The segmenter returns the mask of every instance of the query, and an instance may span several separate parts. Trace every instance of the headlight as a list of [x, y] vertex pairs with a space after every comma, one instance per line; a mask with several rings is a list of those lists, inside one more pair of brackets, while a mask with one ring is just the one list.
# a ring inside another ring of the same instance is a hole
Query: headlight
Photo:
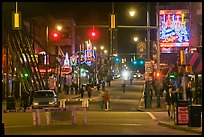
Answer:
[[49, 102], [49, 105], [53, 105], [55, 103], [53, 102]]
[[34, 107], [35, 106], [39, 105], [39, 103], [37, 102], [33, 102]]

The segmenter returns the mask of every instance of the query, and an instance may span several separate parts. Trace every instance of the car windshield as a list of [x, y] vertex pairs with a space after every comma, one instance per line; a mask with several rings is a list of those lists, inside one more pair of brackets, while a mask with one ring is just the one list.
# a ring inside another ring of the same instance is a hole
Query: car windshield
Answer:
[[34, 95], [35, 98], [45, 98], [54, 97], [54, 96], [53, 92], [35, 92]]

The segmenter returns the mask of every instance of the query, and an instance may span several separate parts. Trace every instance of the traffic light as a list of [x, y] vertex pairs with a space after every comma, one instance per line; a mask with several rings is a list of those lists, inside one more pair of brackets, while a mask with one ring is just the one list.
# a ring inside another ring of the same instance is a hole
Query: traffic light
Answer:
[[144, 65], [144, 60], [142, 59], [139, 60], [140, 65]]
[[24, 73], [24, 77], [28, 77], [28, 73]]
[[115, 57], [115, 62], [120, 62], [120, 58], [119, 57]]
[[157, 78], [161, 78], [161, 72], [159, 71], [158, 70], [155, 74], [156, 79]]
[[96, 40], [99, 36], [99, 34], [97, 30], [98, 29], [92, 28], [88, 31], [88, 35], [89, 39]]
[[175, 75], [172, 73], [170, 74], [169, 75], [170, 80], [171, 79], [175, 79]]
[[145, 66], [144, 65], [144, 59], [135, 59], [132, 61], [133, 65]]
[[57, 31], [53, 31], [51, 34], [52, 41], [53, 40], [59, 40], [60, 36], [60, 33]]
[[133, 65], [137, 65], [137, 60], [134, 60], [132, 61]]

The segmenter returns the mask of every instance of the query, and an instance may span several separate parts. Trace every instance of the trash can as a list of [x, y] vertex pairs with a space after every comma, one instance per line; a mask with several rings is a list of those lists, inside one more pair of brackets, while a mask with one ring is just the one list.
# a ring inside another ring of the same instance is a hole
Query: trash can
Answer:
[[188, 102], [183, 100], [178, 100], [176, 103], [176, 108], [175, 115], [174, 119], [175, 117], [174, 122], [174, 124], [179, 125], [188, 125], [188, 120], [189, 120], [188, 116], [189, 118], [188, 113]]
[[15, 110], [15, 98], [13, 97], [7, 97], [6, 102], [6, 109], [9, 110]]
[[189, 105], [189, 119], [188, 126], [191, 127], [201, 127], [201, 112], [202, 108], [201, 105]]

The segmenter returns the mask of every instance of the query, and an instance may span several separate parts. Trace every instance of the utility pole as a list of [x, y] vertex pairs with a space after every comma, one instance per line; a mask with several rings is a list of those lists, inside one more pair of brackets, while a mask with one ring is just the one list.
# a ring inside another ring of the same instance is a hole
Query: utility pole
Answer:
[[[156, 7], [156, 19], [157, 33], [157, 71], [161, 72], [160, 71], [160, 51], [159, 36], [159, 2], [157, 2]], [[161, 95], [160, 90], [161, 77], [159, 77], [157, 81], [157, 107], [160, 107], [160, 93]]]
[[[147, 94], [146, 103], [146, 108], [150, 108], [151, 106], [150, 90], [150, 83], [149, 79], [147, 79], [146, 84], [147, 85], [146, 88], [146, 96]], [[147, 60], [149, 63], [150, 59], [150, 30], [151, 29], [147, 28]], [[147, 10], [147, 27], [151, 26], [150, 25], [149, 9], [149, 3], [148, 1]]]
[[48, 62], [47, 64], [48, 60], [48, 36], [49, 38], [48, 34], [49, 30], [48, 26], [46, 26], [46, 55], [45, 53], [46, 59], [46, 67], [45, 80], [45, 86], [47, 90], [48, 88], [48, 76], [49, 78], [48, 73]]
[[[110, 74], [112, 67], [112, 61], [113, 47], [113, 29], [115, 28], [110, 27], [110, 43], [109, 56], [108, 55], [110, 67], [109, 68], [108, 74]], [[112, 11], [111, 16], [114, 16], [114, 2], [112, 2]], [[112, 19], [111, 18], [111, 23], [115, 24], [113, 23], [115, 23], [115, 18], [114, 20]], [[113, 20], [114, 22], [112, 22]]]

